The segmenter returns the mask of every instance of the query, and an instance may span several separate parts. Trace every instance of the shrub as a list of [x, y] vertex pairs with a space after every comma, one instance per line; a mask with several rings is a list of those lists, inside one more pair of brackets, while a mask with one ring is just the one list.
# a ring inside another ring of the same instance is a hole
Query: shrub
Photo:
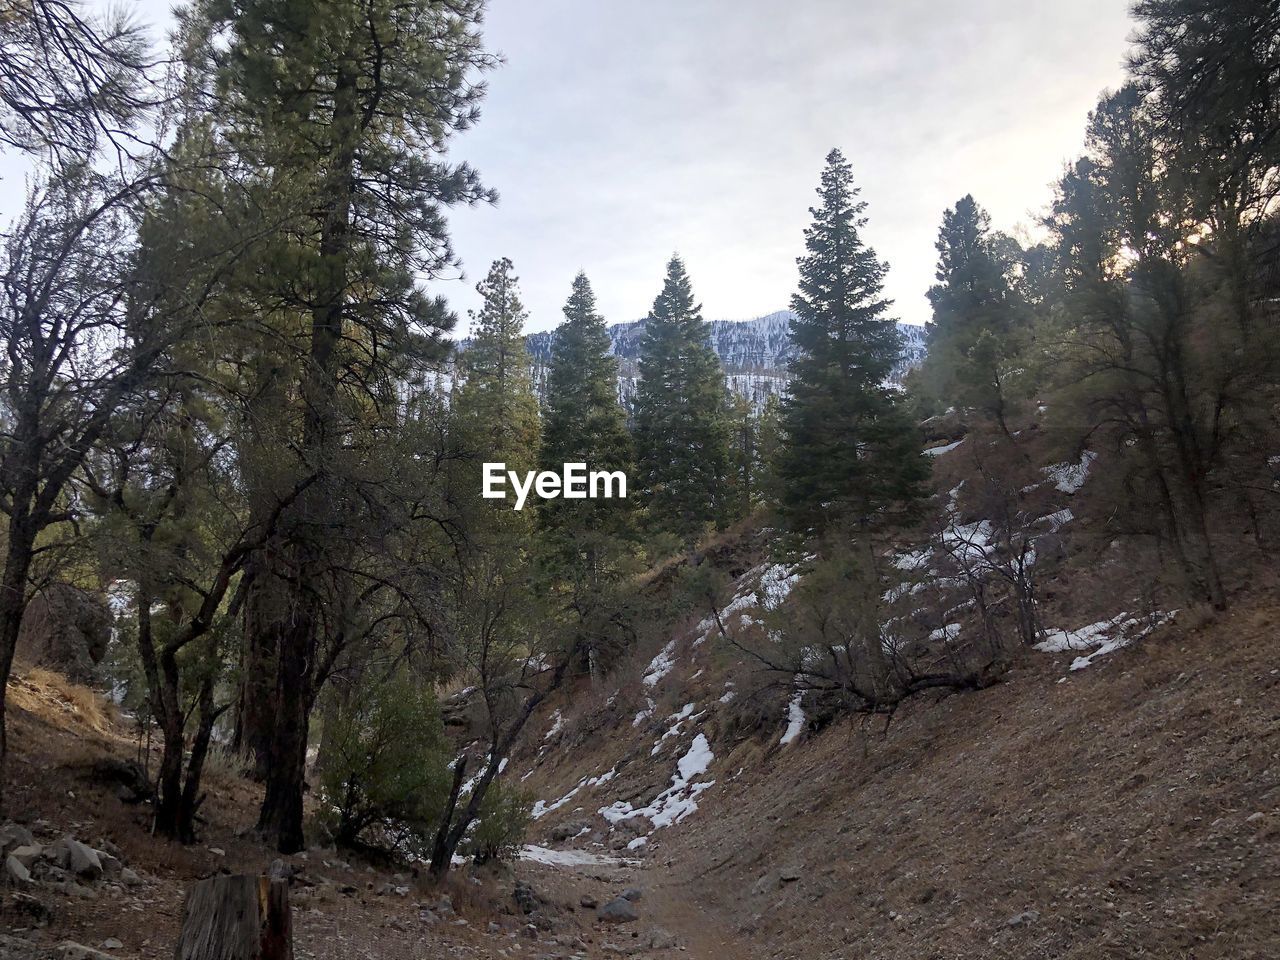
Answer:
[[364, 684], [329, 716], [320, 763], [321, 808], [318, 821], [339, 846], [383, 849], [420, 856], [428, 853], [446, 802], [451, 781], [448, 765], [449, 758], [438, 703], [431, 692], [401, 672]]
[[532, 797], [527, 792], [498, 778], [491, 783], [482, 801], [477, 819], [468, 835], [463, 851], [472, 856], [477, 864], [515, 859], [524, 840], [531, 820]]

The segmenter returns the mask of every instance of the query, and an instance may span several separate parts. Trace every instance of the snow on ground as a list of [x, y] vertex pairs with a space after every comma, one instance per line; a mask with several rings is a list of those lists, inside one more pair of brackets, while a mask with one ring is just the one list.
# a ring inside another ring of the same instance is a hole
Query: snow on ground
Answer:
[[650, 832], [677, 823], [698, 809], [696, 798], [702, 792], [714, 785], [715, 780], [693, 783], [694, 778], [706, 773], [714, 757], [706, 736], [700, 733], [694, 739], [689, 749], [677, 762], [677, 772], [673, 775], [671, 785], [645, 807], [635, 808], [630, 802], [620, 801], [597, 810], [611, 825], [640, 816], [648, 819], [652, 826]]
[[957, 448], [964, 442], [964, 438], [945, 445], [926, 449], [923, 451], [926, 455], [935, 457], [949, 452]]
[[802, 705], [803, 691], [797, 691], [788, 705], [788, 725], [779, 741], [780, 745], [788, 745], [797, 739], [802, 731], [806, 719]]
[[646, 687], [653, 687], [663, 679], [673, 668], [676, 662], [675, 652], [677, 644], [677, 640], [673, 638], [666, 645], [660, 653], [650, 662], [642, 681]]
[[652, 698], [646, 698], [646, 706], [636, 714], [632, 722], [632, 727], [637, 727], [652, 715], [656, 705]]
[[764, 605], [767, 610], [776, 610], [787, 598], [799, 579], [799, 575], [792, 566], [781, 564], [773, 564], [762, 572], [759, 582], [759, 589], [764, 601]]
[[659, 738], [654, 744], [651, 751], [651, 756], [658, 754], [664, 742], [669, 738], [678, 736], [681, 732], [684, 721], [691, 718], [696, 721], [703, 714], [693, 715], [695, 707], [694, 703], [686, 703], [679, 712], [671, 715], [668, 719], [672, 724]]
[[1085, 482], [1091, 466], [1098, 456], [1096, 452], [1086, 450], [1082, 453], [1080, 463], [1065, 462], [1044, 467], [1042, 471], [1048, 479], [1054, 482], [1057, 489], [1064, 493], [1073, 494], [1079, 490]]
[[556, 850], [531, 844], [523, 846], [520, 852], [520, 859], [548, 865], [561, 866], [619, 866], [634, 867], [640, 865], [640, 861], [596, 854], [576, 849]]
[[1122, 612], [1111, 618], [1093, 623], [1071, 630], [1054, 629], [1045, 632], [1045, 639], [1035, 645], [1035, 649], [1048, 653], [1084, 651], [1092, 649], [1091, 653], [1076, 657], [1068, 668], [1073, 672], [1090, 666], [1093, 660], [1122, 648], [1146, 635], [1172, 618], [1176, 610], [1149, 617], [1130, 616], [1127, 612]]
[[550, 728], [544, 737], [544, 741], [552, 739], [564, 726], [565, 721], [561, 711], [557, 709], [552, 715], [552, 723]]
[[1038, 522], [1042, 522], [1047, 523], [1052, 531], [1056, 532], [1061, 529], [1064, 525], [1074, 520], [1074, 515], [1072, 510], [1067, 507], [1039, 518]]
[[539, 819], [546, 814], [563, 807], [584, 788], [591, 788], [608, 782], [616, 776], [617, 766], [603, 774], [594, 777], [584, 778], [564, 796], [550, 803], [541, 800], [535, 801], [530, 814], [533, 819]]

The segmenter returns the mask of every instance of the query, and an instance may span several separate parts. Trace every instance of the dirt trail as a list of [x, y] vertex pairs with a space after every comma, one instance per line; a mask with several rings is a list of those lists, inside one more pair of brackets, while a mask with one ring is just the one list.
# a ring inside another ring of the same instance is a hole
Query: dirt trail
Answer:
[[[754, 960], [761, 955], [723, 920], [698, 907], [689, 885], [674, 877], [670, 870], [655, 863], [626, 863], [604, 858], [598, 863], [543, 864], [523, 861], [518, 872], [551, 898], [575, 905], [585, 895], [603, 904], [628, 888], [639, 888], [643, 895], [635, 904], [641, 919], [633, 924], [613, 925], [593, 921], [589, 911], [583, 911], [583, 923], [590, 926], [590, 951], [579, 955], [590, 957], [617, 957], [620, 953], [655, 958], [680, 956], [698, 960]], [[654, 933], [670, 933], [676, 945], [657, 947], [651, 945]]]

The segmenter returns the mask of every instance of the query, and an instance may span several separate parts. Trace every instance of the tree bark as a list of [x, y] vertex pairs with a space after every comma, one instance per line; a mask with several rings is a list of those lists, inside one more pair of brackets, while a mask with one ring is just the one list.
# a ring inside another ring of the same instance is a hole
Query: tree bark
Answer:
[[258, 876], [233, 875], [208, 878], [197, 883], [188, 894], [184, 907], [182, 928], [174, 955], [175, 960], [293, 960], [291, 921], [287, 882]]

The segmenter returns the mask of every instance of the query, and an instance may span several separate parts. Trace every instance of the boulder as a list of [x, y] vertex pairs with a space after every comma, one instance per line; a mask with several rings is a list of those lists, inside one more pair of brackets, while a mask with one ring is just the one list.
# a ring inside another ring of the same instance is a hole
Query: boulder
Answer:
[[19, 861], [25, 867], [30, 870], [35, 862], [40, 858], [44, 848], [37, 844], [31, 844], [13, 848], [9, 855]]
[[26, 607], [16, 647], [16, 656], [26, 663], [56, 669], [76, 681], [87, 681], [93, 679], [96, 667], [105, 654], [109, 640], [112, 617], [106, 597], [67, 583], [53, 583], [37, 592]]
[[70, 837], [65, 837], [61, 842], [67, 851], [67, 869], [80, 878], [92, 882], [101, 878], [104, 872], [103, 864], [96, 850]]
[[619, 924], [638, 921], [639, 917], [638, 911], [630, 900], [618, 897], [599, 908], [598, 919], [603, 922]]
[[16, 847], [35, 845], [35, 840], [30, 830], [26, 827], [20, 824], [9, 822], [0, 828], [0, 856], [5, 856]]
[[637, 902], [643, 899], [643, 890], [638, 887], [630, 887], [623, 890], [620, 895], [622, 899], [633, 902]]
[[4, 868], [4, 878], [6, 883], [13, 886], [24, 886], [30, 883], [31, 877], [28, 866], [22, 863], [18, 858], [11, 854], [6, 858]]

